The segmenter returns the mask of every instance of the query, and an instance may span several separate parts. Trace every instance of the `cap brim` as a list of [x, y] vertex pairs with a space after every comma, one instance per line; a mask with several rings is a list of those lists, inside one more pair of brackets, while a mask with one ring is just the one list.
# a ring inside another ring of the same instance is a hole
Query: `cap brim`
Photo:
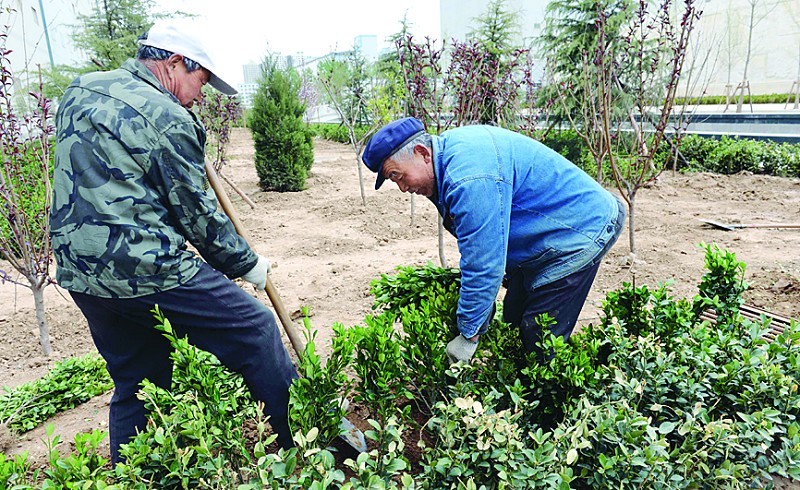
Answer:
[[217, 76], [212, 73], [208, 83], [214, 88], [223, 94], [232, 96], [238, 94], [237, 90]]
[[382, 170], [383, 165], [382, 164], [378, 170], [375, 186], [375, 190], [378, 190], [382, 185], [386, 179], [383, 175]]

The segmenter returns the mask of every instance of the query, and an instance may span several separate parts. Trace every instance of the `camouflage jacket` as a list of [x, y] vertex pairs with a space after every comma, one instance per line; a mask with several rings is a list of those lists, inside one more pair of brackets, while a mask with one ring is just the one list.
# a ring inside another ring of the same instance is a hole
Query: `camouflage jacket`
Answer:
[[257, 256], [235, 230], [230, 220], [217, 210], [216, 197], [208, 185], [204, 165], [205, 130], [193, 113], [180, 105], [177, 99], [163, 87], [147, 67], [135, 60], [129, 60], [118, 70], [83, 75], [70, 84], [61, 100], [56, 116], [56, 140], [53, 197], [50, 219], [52, 244], [57, 266], [57, 282], [66, 289], [102, 297], [130, 298], [168, 290], [186, 282], [198, 272], [202, 260], [186, 247], [189, 241], [210, 265], [232, 278], [242, 276], [256, 264]]

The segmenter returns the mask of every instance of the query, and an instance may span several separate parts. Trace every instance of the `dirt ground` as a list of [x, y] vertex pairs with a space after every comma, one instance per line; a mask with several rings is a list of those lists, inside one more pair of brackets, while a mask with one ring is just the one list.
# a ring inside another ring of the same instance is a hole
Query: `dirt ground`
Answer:
[[[258, 188], [250, 136], [246, 130], [237, 130], [233, 135], [225, 174], [257, 205], [253, 210], [228, 186], [228, 192], [254, 242], [255, 250], [278, 263], [271, 276], [289, 312], [310, 306], [323, 353], [332, 323], [357, 324], [371, 311], [370, 281], [400, 265], [439, 263], [435, 209], [426, 199], [416, 197], [413, 226], [411, 220], [411, 199], [390, 183], [377, 192], [373, 190], [374, 174], [364, 171], [366, 206], [361, 202], [356, 159], [349, 146], [315, 140], [315, 160], [305, 191], [294, 193], [264, 193]], [[636, 240], [637, 262], [633, 270], [624, 264], [629, 253], [628, 226], [601, 268], [580, 320], [581, 324], [597, 321], [600, 302], [606, 293], [630, 281], [653, 286], [666, 280], [677, 297], [692, 297], [703, 273], [703, 253], [698, 243], [716, 243], [733, 252], [747, 264], [746, 278], [750, 285], [746, 302], [791, 318], [800, 318], [800, 229], [774, 229], [756, 228], [725, 231], [705, 227], [699, 219], [710, 219], [725, 223], [800, 223], [800, 180], [754, 175], [723, 176], [708, 174], [674, 175], [665, 172], [652, 187], [641, 190], [637, 200]], [[42, 357], [30, 291], [7, 283], [0, 286], [0, 386], [10, 388], [43, 375], [56, 360], [95, 351], [86, 323], [66, 292], [50, 286], [46, 290], [47, 314], [54, 353], [50, 358]], [[106, 430], [109, 392], [52, 420], [62, 441], [71, 441], [76, 433], [98, 428]], [[28, 450], [30, 459], [43, 462], [46, 452], [42, 427], [13, 440], [4, 450], [13, 454]], [[454, 238], [445, 236], [447, 265], [458, 266], [458, 253]], [[259, 297], [268, 303], [265, 293]]]

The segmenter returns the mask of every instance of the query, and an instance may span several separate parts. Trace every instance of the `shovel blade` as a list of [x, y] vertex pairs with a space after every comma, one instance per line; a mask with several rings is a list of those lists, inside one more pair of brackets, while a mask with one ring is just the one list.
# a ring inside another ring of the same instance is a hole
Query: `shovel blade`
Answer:
[[712, 227], [723, 230], [728, 231], [733, 231], [738, 228], [737, 226], [733, 225], [729, 225], [709, 220], [700, 220], [704, 223]]
[[339, 427], [342, 434], [339, 437], [357, 452], [362, 453], [367, 451], [367, 446], [363, 432], [353, 425], [346, 417], [342, 417]]

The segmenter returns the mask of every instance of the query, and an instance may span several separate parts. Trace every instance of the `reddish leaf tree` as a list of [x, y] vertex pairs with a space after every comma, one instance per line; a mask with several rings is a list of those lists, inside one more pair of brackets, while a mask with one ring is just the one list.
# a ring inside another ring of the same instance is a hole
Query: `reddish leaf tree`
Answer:
[[24, 280], [9, 271], [0, 270], [0, 282], [17, 284], [32, 289], [42, 351], [48, 356], [52, 352], [44, 304], [44, 288], [54, 282], [50, 276], [51, 249], [49, 237], [49, 214], [51, 202], [50, 184], [53, 125], [51, 121], [51, 102], [41, 94], [41, 81], [37, 92], [28, 93], [36, 101], [33, 110], [23, 115], [18, 114], [14, 106], [14, 79], [9, 58], [10, 50], [5, 48], [8, 32], [4, 31], [0, 35], [0, 137], [2, 141], [0, 175], [0, 258], [8, 262]]

